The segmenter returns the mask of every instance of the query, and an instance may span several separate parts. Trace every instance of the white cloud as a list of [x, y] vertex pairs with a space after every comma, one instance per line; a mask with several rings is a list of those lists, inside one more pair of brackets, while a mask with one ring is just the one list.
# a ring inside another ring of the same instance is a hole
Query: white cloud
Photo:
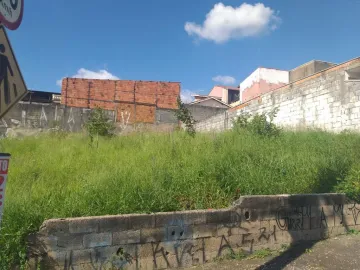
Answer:
[[94, 79], [113, 80], [117, 80], [120, 78], [110, 73], [106, 70], [93, 71], [82, 68], [78, 70], [77, 74], [72, 77], [75, 78]]
[[261, 3], [258, 3], [253, 5], [244, 3], [238, 7], [226, 6], [222, 3], [217, 3], [213, 8], [206, 16], [206, 18], [202, 25], [197, 24], [193, 22], [186, 22], [185, 27], [186, 32], [191, 36], [195, 36], [201, 39], [205, 39], [213, 41], [217, 43], [223, 43], [231, 39], [236, 39], [253, 36], [257, 36], [263, 33], [275, 30], [280, 23], [281, 19], [277, 16], [275, 11]]
[[[80, 68], [75, 75], [72, 76], [72, 78], [76, 78], [93, 79], [113, 80], [117, 80], [120, 78], [118, 77], [103, 69], [104, 70], [94, 71], [88, 70], [84, 68]], [[57, 80], [56, 84], [61, 87], [62, 83], [62, 78], [61, 80]]]
[[236, 79], [235, 78], [230, 76], [225, 76], [219, 75], [217, 76], [212, 78], [213, 81], [218, 82], [225, 85], [234, 85], [236, 83]]
[[62, 86], [62, 80], [64, 79], [61, 79], [56, 81], [56, 85], [60, 87]]
[[182, 102], [185, 103], [189, 103], [193, 102], [194, 98], [192, 95], [196, 94], [192, 91], [187, 89], [183, 89], [185, 90], [182, 90], [180, 95], [181, 97]]

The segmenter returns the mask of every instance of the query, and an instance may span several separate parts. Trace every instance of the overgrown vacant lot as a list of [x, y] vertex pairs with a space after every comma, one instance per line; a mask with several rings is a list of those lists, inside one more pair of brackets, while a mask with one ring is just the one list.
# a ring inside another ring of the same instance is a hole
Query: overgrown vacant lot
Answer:
[[83, 135], [73, 135], [55, 134], [19, 139], [6, 139], [1, 141], [1, 151], [12, 153], [6, 196], [5, 209], [0, 236], [0, 269], [7, 269], [10, 262], [23, 260], [25, 255], [24, 236], [37, 229], [45, 219], [51, 218], [164, 211], [226, 207], [241, 195], [257, 194], [305, 193], [338, 191], [350, 186], [345, 184], [347, 178], [360, 162], [360, 135], [352, 134], [342, 134], [336, 135], [323, 132], [303, 132], [299, 133], [285, 132], [275, 138], [264, 138], [244, 131], [218, 134], [197, 134], [194, 139], [184, 133], [160, 134], [143, 133], [106, 139], [99, 138], [98, 147], [89, 145], [89, 139]]

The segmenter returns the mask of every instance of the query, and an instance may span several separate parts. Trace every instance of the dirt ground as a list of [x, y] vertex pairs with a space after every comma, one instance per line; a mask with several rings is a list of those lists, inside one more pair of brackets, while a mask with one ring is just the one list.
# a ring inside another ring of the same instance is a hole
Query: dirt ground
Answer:
[[355, 270], [360, 269], [360, 235], [345, 235], [324, 241], [313, 243], [306, 243], [292, 247], [279, 255], [258, 259], [226, 260], [219, 262], [215, 262], [196, 267], [188, 268], [194, 270], [208, 270], [213, 269], [228, 270], [232, 269], [251, 270], [285, 269], [288, 270], [321, 270], [326, 269], [343, 270]]

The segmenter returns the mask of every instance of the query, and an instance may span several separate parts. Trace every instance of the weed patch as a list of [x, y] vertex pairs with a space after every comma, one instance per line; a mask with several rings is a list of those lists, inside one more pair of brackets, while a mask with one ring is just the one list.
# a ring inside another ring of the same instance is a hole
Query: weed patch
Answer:
[[268, 248], [264, 249], [262, 249], [254, 252], [251, 256], [247, 257], [250, 259], [259, 259], [266, 258], [271, 256], [278, 255], [279, 253], [279, 251], [272, 250]]
[[360, 235], [360, 231], [352, 229], [351, 229], [347, 231], [347, 234], [350, 235]]
[[213, 209], [227, 207], [237, 198], [242, 195], [292, 194], [303, 193], [344, 191], [350, 194], [356, 190], [358, 175], [356, 164], [360, 164], [360, 136], [356, 134], [333, 134], [319, 131], [297, 132], [282, 131], [280, 136], [255, 136], [250, 132], [245, 131], [239, 132], [230, 131], [218, 134], [198, 134], [190, 140], [188, 135], [184, 132], [165, 134], [142, 133], [116, 137], [99, 136], [98, 147], [90, 147], [86, 136], [78, 134], [45, 134], [35, 137], [27, 137], [20, 139], [2, 139], [0, 145], [0, 151], [12, 153], [5, 199], [4, 213], [0, 235], [0, 269], [10, 269], [13, 263], [20, 264], [24, 262], [26, 246], [26, 237], [29, 233], [37, 230], [45, 219], [54, 218], [160, 212], [199, 209]]
[[248, 257], [248, 254], [245, 252], [241, 250], [237, 252], [235, 252], [232, 250], [228, 250], [226, 254], [218, 257], [214, 259], [215, 262], [219, 262], [229, 260], [242, 260]]

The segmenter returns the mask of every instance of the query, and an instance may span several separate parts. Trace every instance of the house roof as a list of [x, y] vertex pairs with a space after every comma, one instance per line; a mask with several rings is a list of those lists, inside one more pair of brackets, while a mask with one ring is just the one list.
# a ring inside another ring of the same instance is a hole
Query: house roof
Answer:
[[302, 64], [301, 65], [296, 67], [289, 71], [293, 71], [301, 67], [303, 67], [307, 65], [315, 62], [328, 63], [334, 65], [339, 65], [336, 63], [325, 61], [319, 60], [313, 59], [315, 60], [312, 60]]
[[41, 93], [48, 94], [61, 95], [61, 93], [59, 92], [43, 91], [30, 89], [28, 89], [28, 92], [33, 93]]
[[189, 103], [189, 105], [197, 104], [203, 102], [208, 101], [206, 100], [210, 100], [212, 99], [230, 108], [230, 105], [225, 103], [217, 98], [215, 97], [208, 96], [208, 98], [202, 100], [191, 102], [193, 103]]
[[[196, 95], [192, 95], [193, 97], [198, 98], [203, 98], [207, 99], [211, 97], [211, 98], [216, 99], [220, 101], [221, 101], [221, 97], [215, 96], [204, 95], [200, 95], [194, 94]], [[204, 99], [201, 100], [204, 101]]]
[[193, 95], [190, 96], [197, 97], [206, 97], [206, 98], [210, 96], [206, 95], [193, 94]]
[[214, 87], [220, 87], [225, 88], [231, 90], [236, 90], [240, 91], [241, 90], [237, 87], [231, 86], [217, 85]]

